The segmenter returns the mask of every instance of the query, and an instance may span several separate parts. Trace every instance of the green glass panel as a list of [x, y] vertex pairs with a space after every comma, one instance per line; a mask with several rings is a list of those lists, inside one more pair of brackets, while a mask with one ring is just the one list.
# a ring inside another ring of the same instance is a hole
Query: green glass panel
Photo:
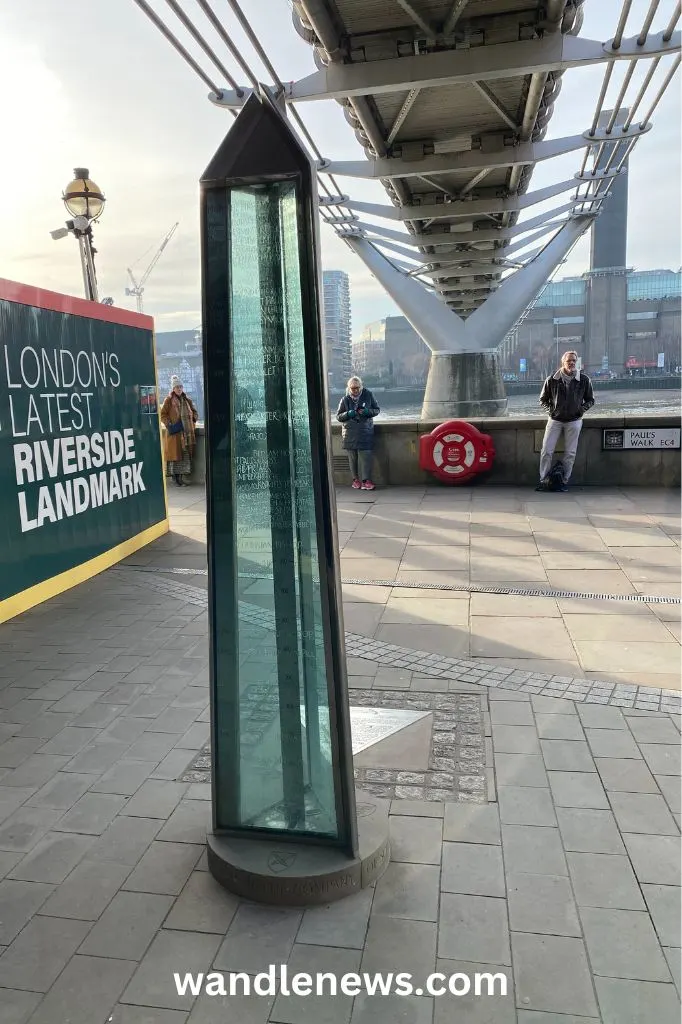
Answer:
[[[230, 405], [233, 411], [233, 484], [232, 529], [235, 540], [239, 598], [233, 642], [237, 658], [229, 659], [230, 639], [225, 637], [223, 669], [218, 664], [216, 693], [218, 790], [225, 795], [217, 801], [217, 828], [249, 828], [338, 837], [329, 719], [329, 705], [318, 552], [318, 526], [314, 490], [299, 249], [300, 227], [295, 183], [280, 183], [232, 189], [229, 194], [229, 235], [231, 354]], [[235, 662], [238, 678], [236, 685], [224, 674]]]

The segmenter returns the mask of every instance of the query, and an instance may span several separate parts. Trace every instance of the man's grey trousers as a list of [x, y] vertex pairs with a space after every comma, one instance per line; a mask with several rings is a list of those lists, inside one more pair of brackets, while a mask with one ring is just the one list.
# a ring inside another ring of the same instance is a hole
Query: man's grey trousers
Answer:
[[562, 460], [564, 467], [564, 483], [567, 483], [571, 475], [576, 454], [582, 425], [582, 418], [569, 422], [560, 422], [549, 418], [544, 435], [539, 468], [541, 481], [546, 478], [550, 470], [555, 449], [562, 432], [564, 432], [564, 452]]

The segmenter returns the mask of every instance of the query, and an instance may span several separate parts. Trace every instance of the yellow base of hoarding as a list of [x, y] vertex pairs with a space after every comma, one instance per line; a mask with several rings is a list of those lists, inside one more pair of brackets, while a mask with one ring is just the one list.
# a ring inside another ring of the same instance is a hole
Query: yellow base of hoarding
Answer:
[[60, 594], [111, 567], [169, 531], [169, 520], [166, 518], [95, 557], [60, 574], [37, 584], [0, 602], [0, 624]]

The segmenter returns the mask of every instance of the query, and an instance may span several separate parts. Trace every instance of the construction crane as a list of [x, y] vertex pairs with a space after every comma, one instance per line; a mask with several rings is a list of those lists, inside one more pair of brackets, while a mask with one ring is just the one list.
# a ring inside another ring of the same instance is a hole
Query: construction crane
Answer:
[[141, 314], [143, 311], [143, 297], [144, 287], [150, 275], [160, 258], [165, 248], [179, 225], [177, 221], [167, 233], [146, 270], [138, 281], [136, 279], [131, 268], [127, 268], [127, 273], [132, 285], [130, 288], [126, 287], [125, 292], [126, 296], [136, 296], [137, 310]]

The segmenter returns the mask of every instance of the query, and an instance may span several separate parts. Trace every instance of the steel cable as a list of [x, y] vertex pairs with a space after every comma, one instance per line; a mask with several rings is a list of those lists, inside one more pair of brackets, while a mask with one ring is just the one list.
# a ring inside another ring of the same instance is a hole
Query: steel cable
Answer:
[[664, 42], [669, 42], [682, 12], [682, 3], [678, 1], [670, 21], [663, 33], [662, 37]]
[[679, 54], [673, 63], [658, 91], [655, 98], [646, 114], [640, 122], [640, 127], [644, 128], [650, 120], [652, 115], [662, 98], [679, 67], [682, 60], [682, 58]]
[[151, 8], [145, 0], [133, 0], [137, 5], [183, 58], [205, 84], [215, 93], [220, 96], [222, 91], [210, 77], [205, 73], [194, 59], [157, 14]]
[[[637, 60], [631, 60], [629, 64], [620, 89], [612, 110], [605, 130], [607, 135], [611, 134], [621, 111], [624, 98], [636, 68]], [[594, 160], [592, 174], [596, 174], [606, 146], [610, 144], [610, 140], [603, 140], [599, 145]], [[602, 169], [607, 172], [613, 162], [613, 156], [618, 147], [614, 146], [606, 166]], [[597, 120], [599, 115], [602, 111], [598, 111]], [[613, 63], [609, 67], [613, 69]]]
[[622, 83], [618, 96], [615, 102], [614, 107], [606, 127], [606, 133], [609, 134], [611, 133], [621, 110], [623, 101], [636, 67], [637, 62], [634, 60], [630, 62]]
[[637, 46], [643, 46], [646, 42], [648, 33], [660, 3], [660, 0], [651, 0], [650, 6], [639, 34], [637, 38]]
[[[673, 62], [658, 90], [645, 116], [640, 122], [640, 128], [644, 129], [651, 118], [682, 62], [682, 56], [678, 55], [677, 59]], [[621, 154], [616, 170], [621, 171], [641, 136], [639, 135], [629, 141]], [[596, 199], [603, 198], [602, 193], [605, 187], [608, 187], [608, 182], [600, 182], [598, 187], [593, 196], [587, 200], [591, 203], [590, 210]], [[607, 166], [607, 170], [613, 164], [620, 147], [615, 145]]]
[[630, 126], [652, 79], [663, 57], [659, 56], [653, 60], [645, 78], [634, 100], [627, 118], [622, 129], [627, 130]]
[[[163, 20], [149, 5], [145, 0], [134, 0], [137, 5], [192, 69], [217, 97], [221, 96], [223, 90], [203, 70]], [[165, 0], [170, 8], [239, 96], [243, 96], [243, 91], [185, 12], [179, 6], [176, 0]], [[200, 7], [256, 90], [260, 87], [258, 79], [224, 28], [206, 0], [197, 0]], [[255, 50], [279, 90], [284, 91], [284, 85], [236, 0], [227, 0]], [[291, 109], [292, 116], [317, 158], [322, 161], [322, 155], [307, 127], [296, 110]], [[330, 200], [336, 198], [325, 182], [318, 176], [319, 185]], [[333, 176], [329, 175], [338, 196], [342, 191]], [[228, 108], [234, 119], [237, 115], [233, 108]], [[327, 220], [321, 209], [322, 219]]]
[[[145, 0], [135, 0], [136, 4], [165, 37], [216, 97], [220, 98], [224, 92], [203, 70], [171, 30]], [[226, 1], [281, 96], [285, 92], [285, 86], [237, 0]], [[240, 98], [244, 92], [176, 0], [165, 1]], [[215, 13], [208, 0], [197, 0], [198, 5], [256, 91], [260, 87], [258, 79]], [[318, 167], [318, 183], [333, 207], [341, 204], [333, 201], [343, 194], [335, 177]], [[623, 128], [624, 132], [630, 127], [661, 59], [660, 55], [654, 61], [636, 97]], [[291, 116], [317, 160], [323, 163], [324, 158], [312, 135], [294, 106], [289, 104]], [[612, 60], [606, 70], [589, 135], [595, 135], [615, 64]], [[635, 69], [636, 58], [630, 64], [606, 129], [608, 134], [613, 129]], [[576, 204], [590, 204], [591, 210], [609, 182], [587, 182], [585, 196], [576, 191]], [[614, 50], [620, 48], [633, 0], [624, 0], [612, 45]], [[661, 0], [652, 0], [637, 39], [638, 45], [644, 45]], [[646, 125], [680, 64], [679, 57], [665, 79], [640, 126]], [[663, 34], [664, 41], [669, 41], [680, 17], [682, 5], [679, 1]], [[593, 173], [597, 170], [606, 143], [601, 141], [594, 158]], [[615, 144], [604, 170], [609, 170], [622, 148]], [[626, 147], [617, 169], [621, 169], [639, 137]], [[587, 145], [579, 174], [584, 174], [593, 146]], [[320, 207], [320, 216], [328, 225], [330, 221], [326, 207]], [[335, 189], [334, 194], [319, 174], [325, 174]], [[343, 238], [345, 233], [336, 225], [332, 225], [338, 237]], [[597, 185], [594, 193], [589, 195], [593, 185]], [[233, 117], [237, 116], [235, 110], [229, 108]]]
[[[242, 10], [238, 0], [227, 0], [228, 5], [234, 14], [262, 63], [272, 78], [277, 88], [283, 93], [285, 89], [284, 84], [275, 69], [267, 54]], [[314, 154], [321, 162], [324, 158], [311, 134], [295, 107], [292, 104], [290, 108], [292, 117], [298, 125], [304, 137], [310, 146]], [[339, 195], [341, 191], [333, 175], [327, 175]], [[330, 199], [334, 197], [326, 184], [320, 181], [321, 185]]]
[[[622, 127], [625, 132], [631, 125], [662, 58], [659, 54], [653, 61], [640, 87]], [[615, 66], [615, 62], [611, 61], [606, 69], [589, 134], [595, 135]], [[637, 58], [630, 63], [616, 101], [607, 128], [607, 133], [613, 129], [621, 109], [626, 92], [636, 68]], [[633, 0], [626, 0], [623, 6], [612, 44], [613, 50], [620, 47]], [[660, 1], [652, 0], [637, 42], [642, 45], [646, 38]], [[580, 184], [576, 192], [576, 201], [593, 202], [607, 183], [600, 181], [597, 185], [594, 195], [590, 197], [590, 191], [594, 183], [587, 183], [584, 195], [580, 194]], [[664, 33], [664, 39], [669, 42], [680, 15], [681, 3], [678, 1], [673, 15]], [[593, 175], [597, 171], [606, 144], [602, 141], [597, 149], [593, 162]], [[589, 159], [594, 147], [587, 145], [579, 174], [584, 174]], [[620, 147], [615, 146], [604, 170], [609, 170]], [[672, 75], [671, 73], [662, 87], [664, 91]], [[633, 145], [627, 147], [628, 154], [632, 151]], [[644, 121], [648, 120], [651, 114], [651, 109]], [[622, 159], [618, 167], [624, 166]], [[660, 98], [660, 95], [655, 102], [653, 109]]]
[[595, 110], [593, 121], [590, 130], [590, 135], [594, 137], [598, 125], [599, 117], [601, 113], [606, 95], [614, 69], [615, 62], [611, 61], [607, 67]]
[[258, 89], [259, 85], [257, 78], [224, 28], [220, 20], [211, 7], [208, 0], [196, 0], [199, 6], [219, 36], [250, 81], [252, 88]]
[[177, 0], [166, 0], [166, 3], [211, 61], [239, 96], [243, 96], [243, 91], [236, 81], [195, 26], [192, 21], [183, 10], [177, 2]]
[[625, 0], [614, 36], [612, 43], [612, 47], [616, 50], [620, 47], [628, 18], [632, 4], [632, 0]]

